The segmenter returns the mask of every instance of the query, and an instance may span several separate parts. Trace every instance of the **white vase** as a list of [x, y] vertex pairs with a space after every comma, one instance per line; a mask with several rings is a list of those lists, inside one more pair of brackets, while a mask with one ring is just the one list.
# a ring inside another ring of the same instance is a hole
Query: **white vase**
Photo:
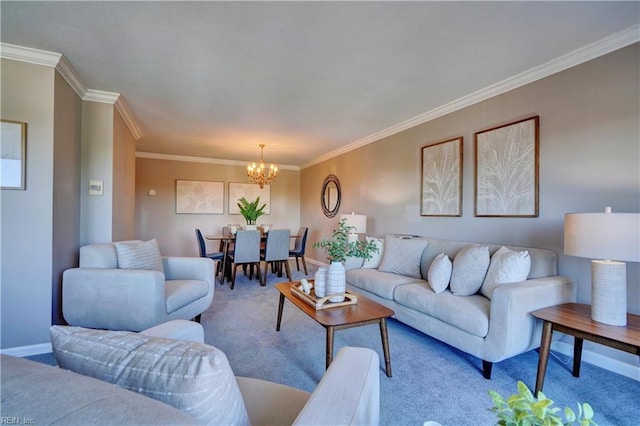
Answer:
[[327, 273], [328, 267], [324, 266], [319, 268], [316, 272], [314, 276], [314, 290], [316, 297], [321, 298], [326, 296], [326, 287]]
[[247, 224], [245, 228], [245, 230], [257, 230], [257, 225], [254, 224], [252, 225]]
[[[346, 273], [344, 265], [340, 262], [334, 262], [332, 261], [328, 269], [327, 274], [327, 295], [336, 294], [340, 294], [345, 293], [346, 289]], [[332, 302], [340, 302], [344, 301], [344, 296], [336, 296], [329, 299]]]

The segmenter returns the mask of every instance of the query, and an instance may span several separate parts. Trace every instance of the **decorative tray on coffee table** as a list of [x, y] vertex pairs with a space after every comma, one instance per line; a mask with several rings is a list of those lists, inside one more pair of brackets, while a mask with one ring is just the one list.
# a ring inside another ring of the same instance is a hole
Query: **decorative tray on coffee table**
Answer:
[[[357, 304], [357, 295], [348, 291], [344, 293], [336, 294], [332, 294], [325, 297], [319, 298], [315, 295], [315, 287], [311, 288], [310, 294], [304, 293], [301, 282], [297, 282], [291, 286], [291, 293], [293, 294], [317, 310], [350, 305]], [[331, 302], [329, 299], [336, 296], [343, 296], [346, 298], [341, 302]], [[312, 284], [314, 280], [311, 279], [307, 281]]]

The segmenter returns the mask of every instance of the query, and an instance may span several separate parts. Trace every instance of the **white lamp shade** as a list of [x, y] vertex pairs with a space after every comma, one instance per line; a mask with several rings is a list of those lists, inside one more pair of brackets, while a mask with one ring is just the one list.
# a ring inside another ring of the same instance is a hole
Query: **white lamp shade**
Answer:
[[564, 238], [564, 254], [593, 259], [640, 262], [640, 213], [573, 213], [565, 215]]
[[354, 228], [349, 232], [358, 234], [362, 233], [366, 233], [367, 229], [366, 227], [367, 215], [358, 215], [351, 213], [353, 214], [342, 214], [340, 219], [346, 219], [346, 224]]

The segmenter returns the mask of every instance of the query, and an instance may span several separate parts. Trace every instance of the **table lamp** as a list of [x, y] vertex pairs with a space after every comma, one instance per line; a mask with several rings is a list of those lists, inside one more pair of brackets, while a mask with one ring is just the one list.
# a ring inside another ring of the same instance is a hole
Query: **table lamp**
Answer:
[[611, 207], [606, 207], [604, 213], [571, 213], [565, 215], [564, 230], [564, 253], [568, 255], [592, 259], [591, 264], [592, 295], [591, 308], [591, 318], [595, 321], [606, 324], [618, 326], [625, 326], [627, 321], [627, 297], [626, 266], [625, 261], [640, 262], [640, 213], [611, 213]]
[[367, 215], [357, 215], [353, 212], [350, 214], [341, 214], [340, 220], [346, 219], [345, 224], [353, 228], [349, 231], [348, 242], [350, 243], [358, 240], [358, 234], [366, 233], [366, 225]]

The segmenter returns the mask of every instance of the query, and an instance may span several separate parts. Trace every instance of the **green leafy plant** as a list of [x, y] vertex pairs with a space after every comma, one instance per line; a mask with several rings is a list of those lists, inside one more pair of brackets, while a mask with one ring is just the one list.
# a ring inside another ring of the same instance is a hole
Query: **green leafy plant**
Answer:
[[266, 207], [266, 203], [259, 207], [260, 197], [257, 197], [253, 202], [249, 202], [245, 197], [239, 199], [237, 205], [241, 214], [245, 219], [248, 225], [255, 225], [257, 220], [261, 215], [265, 214], [264, 210]]
[[378, 253], [378, 248], [373, 241], [354, 241], [350, 243], [348, 240], [348, 233], [355, 228], [346, 224], [346, 218], [339, 221], [338, 229], [334, 230], [331, 239], [327, 239], [314, 243], [312, 247], [323, 249], [331, 261], [338, 262], [344, 262], [347, 257], [353, 257], [367, 259], [371, 259], [373, 253]]
[[564, 408], [564, 421], [560, 413], [560, 408], [552, 407], [553, 401], [547, 398], [542, 392], [538, 392], [538, 398], [534, 397], [532, 393], [522, 381], [518, 381], [517, 386], [519, 393], [508, 397], [506, 401], [500, 394], [494, 391], [488, 391], [494, 405], [490, 410], [497, 414], [499, 421], [495, 424], [503, 426], [541, 426], [574, 425], [576, 421], [580, 426], [597, 425], [592, 419], [594, 414], [592, 407], [588, 403], [578, 404], [578, 414], [568, 407]]

